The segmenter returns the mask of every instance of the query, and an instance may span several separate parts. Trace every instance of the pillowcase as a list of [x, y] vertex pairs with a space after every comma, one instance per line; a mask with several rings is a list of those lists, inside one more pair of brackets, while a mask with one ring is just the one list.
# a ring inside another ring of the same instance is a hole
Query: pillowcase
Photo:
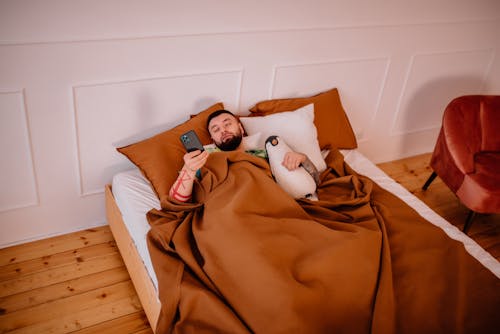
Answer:
[[322, 157], [317, 137], [317, 131], [314, 122], [314, 104], [309, 104], [294, 111], [278, 113], [266, 116], [256, 117], [240, 117], [240, 120], [246, 132], [250, 135], [261, 132], [261, 143], [259, 146], [265, 147], [265, 142], [268, 137], [272, 135], [280, 136], [294, 151], [306, 154], [320, 172], [326, 170], [326, 164]]
[[258, 132], [251, 135], [244, 136], [242, 139], [242, 146], [245, 151], [256, 150], [264, 150], [265, 148], [262, 144], [263, 140], [262, 139], [262, 133]]
[[330, 149], [334, 148], [345, 149], [352, 149], [357, 147], [357, 143], [356, 138], [346, 114], [342, 106], [339, 94], [337, 89], [334, 88], [330, 90], [313, 96], [300, 98], [274, 99], [260, 102], [250, 109], [252, 116], [262, 116], [287, 111], [292, 111], [311, 103], [314, 103], [314, 120], [318, 133], [318, 140], [321, 149]]
[[116, 149], [124, 155], [140, 169], [143, 174], [151, 183], [160, 201], [168, 194], [170, 188], [178, 176], [178, 171], [183, 167], [183, 157], [186, 152], [179, 138], [184, 133], [190, 130], [194, 130], [197, 134], [203, 144], [207, 144], [212, 141], [206, 126], [208, 116], [213, 112], [220, 109], [224, 109], [223, 103], [217, 103], [185, 122], [171, 129], [139, 142]]

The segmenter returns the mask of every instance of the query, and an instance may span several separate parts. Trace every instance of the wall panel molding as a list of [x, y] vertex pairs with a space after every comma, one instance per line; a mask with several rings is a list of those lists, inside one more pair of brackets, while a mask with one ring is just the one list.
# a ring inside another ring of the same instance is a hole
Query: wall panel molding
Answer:
[[448, 20], [435, 20], [415, 22], [381, 23], [338, 24], [329, 24], [321, 26], [316, 26], [312, 25], [296, 28], [291, 27], [277, 28], [266, 28], [223, 30], [216, 30], [205, 32], [188, 32], [156, 33], [142, 34], [138, 35], [130, 34], [126, 36], [100, 37], [87, 37], [49, 40], [49, 39], [26, 40], [10, 41], [0, 40], [0, 47], [9, 47], [39, 45], [74, 44], [87, 43], [100, 43], [143, 40], [162, 39], [195, 38], [203, 37], [207, 38], [221, 36], [245, 35], [256, 34], [265, 34], [309, 32], [319, 32], [357, 30], [392, 29], [395, 28], [413, 28], [434, 26], [438, 27], [443, 26], [449, 26], [477, 24], [494, 24], [498, 22], [498, 19], [491, 19], [470, 19]]

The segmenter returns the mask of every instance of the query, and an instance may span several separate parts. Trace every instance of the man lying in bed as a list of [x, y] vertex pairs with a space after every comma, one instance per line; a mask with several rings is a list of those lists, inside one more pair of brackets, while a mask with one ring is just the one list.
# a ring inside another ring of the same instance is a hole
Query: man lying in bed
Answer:
[[[243, 126], [236, 116], [229, 111], [225, 110], [218, 110], [209, 115], [207, 122], [207, 128], [213, 141], [217, 148], [223, 151], [240, 151], [244, 150], [242, 143], [243, 136], [245, 132]], [[178, 177], [170, 189], [169, 193], [170, 197], [178, 201], [185, 202], [189, 201], [191, 197], [194, 181], [200, 168], [204, 166], [208, 158], [209, 153], [206, 150], [202, 152], [196, 150], [185, 154], [183, 158], [184, 160], [184, 165], [179, 173]], [[309, 168], [315, 170], [314, 165], [305, 154], [292, 151], [286, 153], [281, 164], [290, 171], [296, 170], [302, 164], [307, 164]]]

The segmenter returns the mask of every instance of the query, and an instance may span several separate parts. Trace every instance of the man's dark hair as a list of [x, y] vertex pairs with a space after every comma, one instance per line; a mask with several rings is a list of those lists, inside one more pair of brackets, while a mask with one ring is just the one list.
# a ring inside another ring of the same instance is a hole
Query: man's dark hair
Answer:
[[210, 114], [207, 119], [206, 128], [208, 129], [209, 124], [212, 119], [222, 114], [229, 114], [238, 119], [233, 113], [229, 111], [224, 109], [220, 109], [220, 110], [215, 111]]

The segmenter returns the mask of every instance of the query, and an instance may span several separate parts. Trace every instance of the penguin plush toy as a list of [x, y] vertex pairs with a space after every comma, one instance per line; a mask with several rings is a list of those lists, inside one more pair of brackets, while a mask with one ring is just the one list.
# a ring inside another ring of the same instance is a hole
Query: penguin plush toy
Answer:
[[317, 175], [317, 171], [306, 170], [302, 165], [298, 168], [292, 171], [283, 166], [282, 162], [286, 153], [292, 151], [292, 150], [280, 136], [271, 136], [266, 139], [265, 145], [272, 173], [277, 183], [291, 196], [296, 199], [302, 198], [317, 199], [316, 192], [317, 184], [319, 181], [319, 176]]

